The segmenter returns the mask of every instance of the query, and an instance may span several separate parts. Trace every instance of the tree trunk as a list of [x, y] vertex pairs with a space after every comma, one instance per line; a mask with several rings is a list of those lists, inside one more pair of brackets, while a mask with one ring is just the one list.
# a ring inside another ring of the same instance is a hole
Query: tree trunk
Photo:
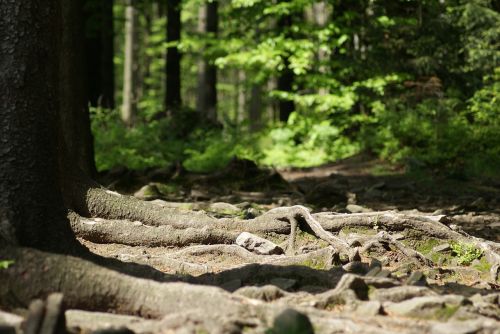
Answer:
[[59, 66], [61, 21], [59, 0], [46, 0], [43, 4], [29, 0], [0, 1], [0, 4], [0, 73], [0, 162], [0, 245], [16, 243], [27, 246], [60, 251], [68, 251], [75, 240], [67, 220], [61, 191], [59, 187], [59, 172], [58, 164], [63, 138], [58, 138], [59, 110]]
[[[293, 71], [289, 67], [289, 61], [288, 56], [283, 56], [284, 69], [280, 73], [277, 81], [277, 90], [285, 92], [292, 92], [293, 87], [294, 75]], [[287, 122], [290, 115], [295, 109], [295, 106], [293, 101], [282, 99], [280, 99], [279, 104], [279, 117], [280, 121]], [[280, 31], [284, 31], [286, 37], [289, 38], [290, 36], [290, 29], [292, 25], [293, 21], [293, 16], [290, 14], [286, 14], [281, 17], [278, 21], [278, 27]], [[283, 2], [289, 2], [287, 1], [280, 1]]]
[[251, 88], [251, 95], [249, 105], [249, 124], [250, 132], [254, 133], [260, 129], [262, 125], [262, 111], [263, 107], [262, 98], [262, 88], [260, 84], [254, 84]]
[[126, 20], [125, 27], [125, 51], [123, 89], [123, 100], [121, 117], [123, 122], [128, 126], [133, 126], [136, 117], [137, 101], [137, 47], [137, 11], [133, 4], [133, 0], [128, 0], [126, 7], [126, 11], [125, 16]]
[[[203, 55], [198, 64], [199, 70], [198, 85], [197, 108], [200, 112], [206, 113], [207, 118], [215, 122], [217, 121], [217, 112], [216, 108], [217, 100], [217, 91], [216, 87], [217, 81], [217, 71], [216, 67], [213, 63], [213, 59], [208, 59], [207, 55]], [[208, 35], [209, 38], [214, 38], [217, 36], [218, 28], [218, 3], [215, 1], [206, 3], [199, 8], [199, 24], [198, 29], [201, 34]], [[206, 46], [210, 47], [212, 43], [210, 43]]]
[[90, 129], [90, 121], [88, 108], [87, 87], [85, 80], [85, 75], [86, 71], [83, 39], [84, 33], [84, 22], [82, 18], [83, 8], [83, 0], [62, 1], [62, 13], [64, 29], [62, 31], [62, 48], [60, 64], [60, 93], [61, 125], [64, 130], [63, 132], [68, 151], [71, 155], [71, 159], [76, 162], [81, 169], [90, 176], [95, 176], [97, 172], [95, 165], [94, 155], [93, 138]]
[[115, 104], [114, 93], [115, 89], [114, 72], [114, 64], [113, 60], [114, 54], [113, 2], [113, 0], [85, 0], [85, 47], [87, 67], [87, 84], [88, 96], [91, 106], [95, 107], [114, 108]]
[[181, 55], [176, 44], [180, 42], [181, 34], [181, 0], [173, 0], [167, 2], [167, 43], [169, 43], [169, 47], [167, 48], [166, 63], [166, 86], [165, 105], [167, 112], [177, 109], [181, 106], [181, 75], [180, 71], [181, 59]]

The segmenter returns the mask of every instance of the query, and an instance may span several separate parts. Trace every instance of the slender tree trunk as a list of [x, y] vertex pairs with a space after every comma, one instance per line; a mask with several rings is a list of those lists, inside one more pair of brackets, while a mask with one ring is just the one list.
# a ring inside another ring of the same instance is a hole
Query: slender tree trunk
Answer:
[[244, 122], [246, 114], [245, 112], [247, 103], [246, 102], [246, 73], [242, 70], [238, 70], [238, 79], [237, 102], [237, 108], [236, 123], [240, 129], [240, 125]]
[[114, 58], [114, 39], [113, 16], [113, 0], [85, 0], [85, 45], [87, 68], [87, 83], [88, 97], [91, 105], [95, 107], [100, 106], [106, 108], [115, 108], [115, 103], [114, 95], [115, 91], [114, 68], [113, 56]]
[[137, 25], [137, 11], [133, 4], [133, 0], [128, 0], [126, 7], [126, 11], [125, 15], [126, 19], [125, 28], [125, 51], [123, 89], [123, 101], [121, 117], [124, 123], [129, 126], [132, 126], [135, 120], [137, 105]]
[[[207, 118], [215, 122], [217, 121], [217, 112], [216, 108], [217, 102], [217, 91], [216, 87], [217, 81], [217, 70], [211, 59], [209, 59], [203, 55], [198, 64], [199, 69], [198, 80], [198, 85], [197, 108], [200, 112], [206, 112]], [[199, 32], [213, 38], [217, 37], [218, 27], [218, 2], [215, 1], [206, 3], [199, 8], [199, 24], [198, 28]]]
[[167, 112], [177, 109], [181, 106], [181, 75], [180, 70], [181, 60], [181, 56], [177, 45], [170, 45], [170, 43], [176, 44], [180, 41], [181, 35], [181, 0], [169, 0], [167, 3], [167, 43], [169, 43], [166, 56], [166, 86], [165, 105]]
[[[293, 71], [289, 67], [289, 60], [286, 55], [283, 60], [284, 64], [284, 69], [280, 73], [278, 78], [277, 87], [278, 90], [286, 92], [292, 92], [293, 88], [294, 75]], [[295, 106], [293, 101], [283, 99], [279, 101], [279, 120], [286, 123], [291, 113], [295, 110]], [[282, 31], [284, 31], [286, 36], [290, 38], [290, 33], [289, 31], [292, 25], [293, 21], [293, 17], [290, 13], [281, 17], [278, 22], [278, 28]], [[288, 2], [286, 1], [280, 1], [283, 2]]]
[[60, 143], [64, 141], [59, 135], [59, 80], [58, 73], [59, 67], [61, 23], [59, 1], [48, 0], [43, 3], [29, 0], [0, 1], [0, 92], [0, 172], [0, 246], [16, 242], [31, 247], [61, 251], [68, 250], [71, 243], [75, 241], [66, 217], [62, 194], [59, 187], [59, 177], [58, 158], [61, 152]]
[[86, 66], [85, 65], [85, 53], [83, 39], [84, 35], [83, 6], [83, 0], [62, 1], [62, 13], [64, 29], [62, 31], [62, 43], [61, 47], [62, 51], [60, 61], [60, 90], [61, 96], [60, 100], [61, 120], [61, 125], [64, 129], [63, 133], [67, 144], [67, 149], [72, 158], [85, 173], [90, 176], [95, 176], [97, 172], [95, 165], [93, 143], [93, 138], [90, 129], [90, 121], [88, 108], [87, 87], [85, 79]]
[[259, 84], [253, 84], [251, 88], [251, 95], [249, 105], [249, 126], [250, 132], [255, 132], [261, 129], [262, 123], [262, 111], [263, 107], [262, 98], [262, 86]]

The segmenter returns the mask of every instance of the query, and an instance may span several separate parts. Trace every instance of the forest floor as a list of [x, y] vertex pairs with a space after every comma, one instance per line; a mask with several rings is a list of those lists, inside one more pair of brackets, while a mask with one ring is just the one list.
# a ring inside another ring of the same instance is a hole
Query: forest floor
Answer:
[[[273, 333], [313, 333], [342, 333], [500, 333], [500, 282], [499, 278], [500, 230], [500, 184], [492, 180], [458, 180], [421, 173], [405, 174], [401, 170], [366, 156], [358, 156], [317, 168], [274, 170], [261, 170], [249, 161], [234, 160], [222, 171], [205, 175], [188, 173], [178, 168], [155, 169], [141, 172], [118, 169], [101, 176], [101, 182], [110, 189], [148, 201], [162, 207], [201, 212], [213, 218], [249, 222], [279, 207], [292, 207], [297, 213], [296, 228], [290, 235], [273, 232], [242, 234], [231, 244], [151, 246], [99, 242], [80, 238], [81, 243], [100, 256], [147, 265], [182, 281], [202, 285], [215, 285], [236, 296], [244, 297], [247, 303], [269, 306], [269, 314], [263, 322], [254, 315], [222, 325], [227, 319], [216, 314], [211, 321], [211, 310], [218, 307], [207, 300], [200, 300], [204, 314], [173, 314], [160, 319], [145, 319], [140, 317], [72, 310], [66, 312], [68, 325], [76, 332], [89, 332], [108, 327], [126, 327], [136, 333], [195, 333], [218, 332]], [[318, 232], [309, 220], [318, 221], [327, 232]]]

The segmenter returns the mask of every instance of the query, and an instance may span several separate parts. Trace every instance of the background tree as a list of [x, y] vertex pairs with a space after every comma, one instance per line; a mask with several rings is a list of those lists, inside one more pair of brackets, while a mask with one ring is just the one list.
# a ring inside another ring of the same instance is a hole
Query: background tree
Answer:
[[168, 112], [181, 106], [181, 54], [178, 47], [181, 37], [181, 10], [182, 2], [179, 0], [167, 1], [166, 12], [167, 10], [167, 27], [166, 32], [167, 36], [166, 40], [168, 45], [167, 47], [166, 60], [166, 85], [165, 106]]
[[124, 60], [123, 93], [123, 99], [121, 117], [123, 122], [128, 126], [132, 126], [134, 123], [137, 116], [138, 85], [138, 47], [138, 35], [137, 10], [135, 6], [134, 0], [128, 0], [125, 10], [125, 44], [124, 49], [125, 53]]
[[105, 108], [114, 108], [115, 104], [115, 75], [113, 59], [114, 55], [114, 41], [113, 0], [84, 0], [85, 38], [85, 58], [87, 66], [86, 76], [87, 88], [90, 104], [94, 107], [101, 106]]
[[[198, 64], [198, 85], [197, 108], [200, 111], [206, 114], [209, 119], [215, 122], [217, 121], [217, 69], [214, 63], [214, 58], [203, 54]], [[200, 34], [205, 34], [205, 38], [209, 40], [209, 41], [205, 47], [205, 53], [209, 52], [212, 45], [216, 43], [218, 28], [218, 1], [210, 1], [200, 6], [199, 13], [199, 23], [198, 30]]]

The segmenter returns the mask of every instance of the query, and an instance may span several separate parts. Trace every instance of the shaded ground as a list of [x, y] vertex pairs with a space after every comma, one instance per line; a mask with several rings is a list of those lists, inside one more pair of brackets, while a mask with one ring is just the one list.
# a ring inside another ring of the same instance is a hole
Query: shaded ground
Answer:
[[[298, 314], [284, 310], [291, 307], [307, 315], [317, 333], [355, 332], [362, 333], [500, 333], [499, 251], [500, 231], [500, 186], [493, 181], [457, 180], [420, 174], [405, 175], [390, 166], [364, 156], [360, 156], [318, 168], [281, 170], [259, 170], [252, 162], [235, 160], [225, 169], [210, 175], [190, 174], [179, 168], [143, 171], [115, 170], [102, 176], [101, 182], [115, 191], [134, 195], [158, 206], [188, 212], [192, 210], [242, 227], [236, 235], [260, 221], [258, 217], [277, 215], [274, 223], [286, 222], [292, 224], [290, 233], [266, 231], [257, 234], [264, 239], [264, 246], [232, 240], [225, 244], [170, 243], [147, 245], [128, 243], [103, 243], [106, 233], [100, 232], [98, 239], [80, 236], [80, 241], [96, 254], [129, 262], [145, 264], [178, 280], [199, 285], [215, 285], [235, 296], [245, 297], [243, 304], [254, 305], [255, 310], [235, 320], [224, 314], [216, 316], [219, 305], [210, 305], [210, 298], [201, 300], [203, 314], [181, 311], [155, 320], [73, 310], [67, 312], [68, 324], [78, 333], [105, 327], [125, 326], [137, 333], [265, 332], [272, 326], [275, 333], [294, 333], [289, 326], [306, 326], [295, 333], [311, 333]], [[80, 224], [97, 229], [104, 220], [81, 218]], [[286, 210], [289, 215], [282, 216], [279, 207], [297, 206]], [[326, 232], [314, 229], [317, 221]], [[132, 226], [142, 227], [142, 222], [131, 222]], [[312, 210], [312, 217], [302, 205]]]

